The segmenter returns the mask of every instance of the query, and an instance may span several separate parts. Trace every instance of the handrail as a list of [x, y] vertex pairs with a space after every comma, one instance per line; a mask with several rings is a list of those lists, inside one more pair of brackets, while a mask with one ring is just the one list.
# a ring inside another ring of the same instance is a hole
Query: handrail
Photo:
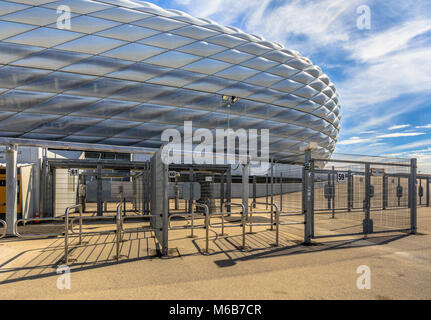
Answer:
[[0, 223], [3, 224], [4, 228], [3, 234], [1, 236], [0, 234], [0, 239], [6, 236], [7, 228], [7, 223], [3, 220], [0, 219]]
[[209, 209], [207, 205], [206, 204], [196, 203], [195, 206], [198, 207], [204, 208], [205, 212], [205, 220], [206, 238], [206, 245], [204, 253], [206, 255], [210, 254], [209, 253]]
[[[280, 220], [279, 222], [280, 216], [280, 212], [278, 206], [274, 203], [272, 202], [268, 204], [271, 206], [271, 213], [270, 211], [271, 216], [271, 220], [270, 224], [271, 228], [269, 229], [273, 230], [273, 224], [272, 217], [274, 209], [275, 207], [276, 219], [275, 223], [276, 227], [276, 241], [274, 245], [274, 246], [278, 247], [279, 243], [279, 230]], [[250, 227], [254, 225], [255, 226], [260, 226], [269, 225], [267, 224], [262, 223], [256, 224], [252, 224], [254, 223], [249, 222]], [[255, 204], [266, 205], [266, 203], [253, 201], [252, 204], [253, 207]]]
[[226, 205], [235, 206], [240, 206], [242, 209], [241, 219], [242, 233], [242, 244], [241, 248], [242, 250], [246, 250], [246, 240], [245, 236], [246, 224], [247, 223], [246, 218], [246, 212], [244, 204], [240, 203], [241, 204], [233, 203], [226, 203]]
[[79, 208], [80, 218], [80, 225], [79, 244], [83, 243], [82, 242], [82, 206], [83, 205], [79, 204], [77, 205], [71, 206], [67, 208], [66, 207], [64, 219], [65, 217], [65, 251], [64, 262], [67, 266], [69, 262], [68, 252], [69, 250], [69, 216], [70, 210]]
[[[218, 214], [211, 214], [210, 218], [211, 220], [211, 217], [221, 216], [221, 221], [222, 230], [220, 236], [222, 236], [226, 235], [224, 232], [224, 220], [225, 214], [224, 209], [228, 207], [229, 206], [237, 206], [241, 207], [242, 211], [241, 210], [241, 215], [244, 215], [245, 213], [245, 206], [242, 204], [227, 202], [228, 203], [223, 203], [222, 208], [222, 213]], [[233, 226], [230, 227], [238, 226], [242, 226], [240, 225], [235, 225]], [[211, 223], [210, 222], [210, 226], [213, 227], [215, 226], [211, 226]], [[232, 215], [232, 212], [231, 213]]]
[[121, 203], [117, 205], [116, 214], [116, 228], [117, 226], [116, 233], [116, 260], [118, 261], [120, 258], [120, 243], [122, 239], [122, 222], [121, 211], [122, 203]]

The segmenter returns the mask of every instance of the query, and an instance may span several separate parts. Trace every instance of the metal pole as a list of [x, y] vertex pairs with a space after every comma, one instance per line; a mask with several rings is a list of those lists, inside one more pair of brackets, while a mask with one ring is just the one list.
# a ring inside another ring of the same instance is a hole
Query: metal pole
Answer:
[[[229, 166], [229, 168], [227, 171], [227, 177], [226, 194], [226, 201], [230, 204], [232, 199], [231, 198], [232, 183], [231, 166]], [[227, 207], [227, 212], [230, 213], [231, 213], [231, 207], [229, 204]]]
[[366, 235], [373, 232], [373, 222], [370, 218], [370, 200], [371, 202], [370, 191], [371, 180], [370, 171], [370, 164], [368, 163], [366, 164], [365, 165], [365, 204], [364, 206], [365, 218], [363, 221], [363, 231], [365, 235]]
[[194, 172], [193, 168], [190, 168], [189, 172], [190, 188], [189, 210], [189, 212], [191, 215], [191, 233], [189, 237], [192, 238], [194, 238], [194, 209], [193, 202], [194, 194], [193, 196], [194, 186]]
[[253, 208], [256, 208], [256, 204], [255, 204], [257, 200], [256, 197], [257, 199], [257, 179], [255, 174], [253, 177], [253, 204]]
[[267, 173], [265, 178], [266, 188], [266, 209], [268, 209], [268, 203], [269, 187], [268, 183], [269, 183], [268, 173]]
[[426, 186], [427, 184], [426, 193], [426, 204], [428, 208], [430, 205], [430, 178], [426, 178]]
[[8, 235], [15, 235], [15, 227], [17, 219], [17, 173], [17, 145], [10, 145], [6, 147], [6, 222], [7, 226], [6, 233]]
[[249, 195], [249, 164], [247, 163], [242, 165], [242, 204], [243, 204], [246, 216], [248, 217], [249, 207], [248, 201]]
[[352, 208], [352, 203], [351, 199], [352, 195], [352, 182], [353, 178], [352, 177], [351, 170], [349, 170], [348, 173], [348, 182], [347, 180], [348, 185], [347, 200], [348, 212], [350, 212]]
[[282, 212], [283, 208], [283, 174], [280, 170], [280, 209]]
[[382, 178], [382, 190], [383, 194], [382, 201], [382, 209], [385, 211], [388, 205], [388, 176], [384, 175]]
[[103, 216], [103, 207], [102, 200], [103, 202], [102, 195], [103, 186], [102, 183], [102, 164], [98, 164], [97, 167], [97, 216]]
[[81, 204], [79, 207], [79, 212], [80, 216], [79, 220], [80, 224], [80, 228], [79, 241], [80, 246], [82, 243], [82, 226], [83, 220], [82, 216], [83, 212], [83, 207]]
[[66, 209], [65, 214], [65, 253], [64, 262], [67, 266], [69, 262], [68, 255], [68, 241], [69, 223], [69, 209]]
[[336, 175], [334, 166], [332, 166], [332, 193], [331, 191], [332, 197], [332, 218], [335, 218], [335, 173]]
[[312, 230], [312, 189], [311, 189], [313, 182], [313, 175], [312, 177], [313, 169], [313, 165], [311, 157], [311, 150], [306, 150], [305, 154], [304, 175], [304, 183], [303, 192], [305, 193], [304, 198], [305, 212], [304, 210], [305, 215], [304, 216], [305, 220], [304, 231], [304, 244], [311, 244]]
[[328, 185], [329, 189], [328, 187], [329, 192], [328, 199], [328, 210], [332, 209], [331, 208], [332, 191], [331, 180], [332, 182], [331, 178], [331, 174], [329, 172], [328, 175]]
[[[419, 185], [420, 183], [419, 188], [419, 190], [422, 190], [422, 180], [423, 179], [419, 178]], [[419, 195], [419, 205], [422, 205], [422, 195]]]
[[[399, 194], [398, 193], [397, 191], [398, 205], [399, 208], [401, 204], [401, 198]], [[398, 188], [402, 187], [401, 186], [401, 179], [402, 178], [398, 177]]]
[[[271, 158], [271, 204], [274, 204], [274, 158]], [[274, 224], [273, 217], [273, 209], [271, 206], [271, 215], [270, 217], [271, 223], [270, 229], [272, 232], [273, 228], [273, 222]]]
[[121, 221], [122, 217], [121, 216], [121, 204], [117, 207], [116, 224], [116, 260], [118, 261], [120, 258], [120, 251], [121, 233], [121, 228], [122, 230], [121, 224], [122, 226]]
[[417, 196], [416, 191], [417, 185], [416, 187], [417, 181], [417, 159], [413, 158], [412, 160], [411, 158], [411, 177], [410, 181], [411, 185], [411, 208], [410, 206], [411, 212], [411, 233], [416, 235], [417, 231]]
[[224, 171], [220, 176], [220, 210], [222, 213], [224, 209], [225, 197], [225, 176]]

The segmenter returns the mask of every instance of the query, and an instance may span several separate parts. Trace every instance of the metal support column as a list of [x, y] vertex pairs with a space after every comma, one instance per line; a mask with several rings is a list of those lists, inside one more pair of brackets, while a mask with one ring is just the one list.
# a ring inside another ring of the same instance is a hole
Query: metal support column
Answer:
[[426, 206], [429, 207], [430, 205], [430, 178], [426, 178]]
[[303, 171], [303, 200], [305, 221], [304, 232], [304, 244], [310, 244], [313, 232], [313, 186], [314, 182], [313, 171], [313, 167], [314, 165], [311, 159], [311, 150], [305, 150], [305, 163]]
[[[274, 204], [274, 158], [271, 158], [271, 204]], [[274, 219], [273, 218], [273, 208], [271, 205], [271, 212], [270, 219], [271, 225], [270, 230], [273, 230]]]
[[[232, 183], [232, 178], [231, 165], [227, 171], [227, 177], [226, 194], [226, 202], [230, 204], [232, 196], [231, 197]], [[231, 207], [229, 204], [227, 207], [227, 212], [230, 213], [231, 213]]]
[[280, 211], [283, 211], [283, 174], [284, 173], [280, 172]]
[[402, 178], [398, 177], [397, 192], [397, 203], [399, 208], [401, 205], [401, 195], [398, 191], [399, 189], [400, 191], [401, 185], [401, 179]]
[[15, 224], [17, 220], [17, 145], [10, 145], [6, 147], [6, 221], [7, 225], [6, 234], [9, 235], [15, 235]]
[[370, 168], [370, 164], [366, 163], [368, 164], [365, 164], [365, 197], [364, 208], [365, 218], [363, 221], [363, 232], [365, 235], [369, 234], [373, 232], [373, 222], [370, 218], [370, 210], [371, 196], [370, 191], [371, 181]]
[[332, 166], [332, 189], [331, 193], [332, 197], [332, 218], [335, 218], [335, 176], [336, 174], [334, 166]]
[[268, 209], [268, 202], [269, 198], [268, 200], [269, 192], [269, 177], [267, 172], [265, 179], [266, 187], [266, 209]]
[[253, 208], [256, 208], [256, 204], [255, 204], [257, 200], [257, 179], [255, 175], [253, 177], [253, 204]]
[[382, 209], [385, 210], [388, 206], [388, 176], [384, 175], [382, 178]]
[[[194, 197], [193, 192], [194, 172], [193, 168], [190, 168], [189, 171], [190, 190], [190, 198], [188, 204], [188, 208], [189, 214], [192, 214], [193, 208], [193, 199]], [[193, 233], [193, 228], [192, 231]]]
[[410, 208], [411, 228], [411, 232], [412, 234], [416, 234], [417, 230], [417, 180], [417, 159], [413, 158], [414, 159], [411, 159], [410, 185], [410, 201], [411, 205]]
[[102, 173], [102, 164], [97, 164], [97, 216], [103, 216], [103, 203], [102, 194], [103, 190]]
[[223, 212], [223, 208], [225, 201], [225, 174], [223, 171], [220, 176], [220, 212]]
[[244, 207], [246, 219], [248, 220], [249, 204], [248, 205], [249, 191], [249, 165], [248, 163], [242, 165], [242, 203]]

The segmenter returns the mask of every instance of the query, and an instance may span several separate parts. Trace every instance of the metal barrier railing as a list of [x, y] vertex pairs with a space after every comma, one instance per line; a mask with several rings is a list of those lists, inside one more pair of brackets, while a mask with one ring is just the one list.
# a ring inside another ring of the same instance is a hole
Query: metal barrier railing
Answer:
[[80, 232], [79, 237], [80, 245], [82, 242], [82, 206], [83, 205], [80, 204], [66, 208], [65, 213], [64, 220], [65, 218], [65, 235], [64, 240], [65, 238], [64, 246], [65, 244], [64, 252], [65, 250], [64, 259], [64, 263], [67, 265], [69, 262], [69, 216], [70, 210], [77, 209], [79, 209], [80, 215]]
[[[195, 213], [193, 209], [191, 214], [174, 214], [169, 216], [168, 222], [168, 226], [169, 230], [178, 230], [191, 229], [191, 233], [190, 237], [194, 239], [193, 229], [206, 229], [206, 244], [205, 249], [203, 253], [208, 256], [209, 252], [209, 228], [210, 226], [209, 209], [207, 205], [199, 203], [193, 203], [194, 206], [203, 208], [205, 212], [204, 213], [205, 220], [204, 225], [200, 225], [196, 226], [194, 224], [194, 219]], [[179, 227], [171, 227], [171, 220], [176, 217], [179, 217], [187, 221], [187, 225]]]
[[[252, 227], [255, 226], [266, 226], [270, 225], [270, 230], [273, 231], [273, 227], [274, 223], [273, 221], [274, 207], [275, 209], [275, 214], [276, 238], [274, 246], [277, 247], [279, 246], [279, 238], [280, 212], [278, 206], [274, 203], [270, 203], [267, 205], [271, 206], [271, 210], [270, 212], [264, 211], [250, 211], [249, 221], [247, 223], [250, 227], [250, 233], [252, 233]], [[271, 214], [271, 221], [268, 225], [268, 223], [254, 223], [250, 222], [253, 213], [256, 214]], [[267, 204], [264, 202], [257, 202], [253, 201], [251, 208], [253, 208], [256, 204], [265, 205]]]
[[[223, 210], [227, 208], [227, 207], [232, 206], [237, 206], [241, 207], [242, 211], [241, 212], [241, 224], [231, 224], [226, 227], [239, 227], [243, 226], [242, 222], [243, 216], [245, 212], [245, 208], [243, 204], [231, 203], [223, 203], [222, 208], [222, 212], [220, 213], [211, 213], [210, 216], [210, 221], [209, 226], [213, 228], [218, 228], [221, 226], [222, 232], [218, 235], [221, 236], [228, 235], [224, 233], [224, 230], [225, 226], [224, 219], [225, 216], [229, 216], [233, 214], [235, 214], [235, 212], [230, 212], [228, 213]], [[221, 223], [213, 224], [211, 224], [211, 218], [213, 218], [214, 217], [221, 217]]]
[[[238, 227], [238, 226], [242, 227], [242, 246], [238, 249], [245, 250], [249, 247], [246, 246], [246, 240], [245, 236], [246, 232], [246, 225], [247, 221], [246, 220], [246, 212], [245, 207], [243, 204], [233, 203], [229, 203], [229, 202], [223, 204], [223, 209], [229, 206], [237, 206], [241, 207], [241, 224], [237, 225], [233, 224], [228, 226], [229, 227]], [[224, 235], [224, 226], [225, 228], [224, 221], [224, 210], [222, 213], [222, 235]], [[231, 212], [230, 214], [235, 214]], [[212, 228], [211, 224], [210, 225]]]
[[6, 236], [7, 228], [7, 223], [3, 220], [0, 219], [0, 225], [1, 223], [4, 227], [3, 233], [0, 235], [0, 239]]

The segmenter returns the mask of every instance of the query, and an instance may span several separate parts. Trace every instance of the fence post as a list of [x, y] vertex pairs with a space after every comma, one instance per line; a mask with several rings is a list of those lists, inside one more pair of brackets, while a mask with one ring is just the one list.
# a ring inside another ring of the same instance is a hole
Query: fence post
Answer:
[[410, 207], [411, 229], [411, 233], [416, 235], [417, 229], [417, 192], [416, 188], [417, 180], [417, 159], [413, 158], [411, 161], [410, 183], [410, 191], [411, 189], [410, 196]]
[[429, 176], [426, 180], [427, 187], [426, 190], [426, 204], [428, 208], [430, 205], [430, 179]]
[[382, 193], [383, 191], [382, 200], [382, 209], [385, 210], [388, 206], [388, 176], [386, 175], [385, 174], [382, 178]]
[[[232, 199], [232, 192], [231, 194], [232, 188], [232, 171], [231, 173], [232, 168], [230, 165], [229, 168], [227, 171], [227, 175], [226, 194], [226, 202], [230, 204]], [[228, 216], [231, 212], [231, 207], [229, 204], [227, 207]]]
[[103, 216], [103, 206], [102, 201], [103, 203], [102, 196], [103, 198], [102, 191], [103, 193], [102, 176], [102, 164], [100, 163], [98, 164], [97, 165], [97, 216]]
[[256, 204], [255, 204], [257, 200], [256, 197], [257, 199], [257, 178], [255, 174], [253, 177], [253, 208], [256, 208]]
[[[274, 158], [271, 158], [271, 204], [274, 204]], [[270, 217], [271, 223], [270, 229], [272, 232], [273, 228], [274, 221], [273, 214], [273, 209], [271, 206], [271, 215]]]
[[365, 200], [364, 207], [365, 217], [363, 221], [363, 232], [364, 234], [368, 234], [373, 232], [373, 222], [371, 218], [370, 220], [370, 204], [371, 200], [370, 191], [371, 182], [370, 169], [370, 164], [368, 163], [366, 164], [365, 165]]
[[282, 211], [283, 211], [283, 172], [280, 171], [280, 206], [279, 210]]
[[332, 217], [334, 220], [335, 216], [335, 176], [336, 174], [334, 166], [332, 166], [332, 193], [331, 191], [332, 199]]
[[268, 173], [267, 173], [265, 178], [266, 188], [266, 209], [268, 209], [268, 202], [269, 188], [268, 182], [269, 183], [268, 179], [269, 181], [268, 177]]
[[303, 184], [303, 196], [305, 209], [304, 212], [305, 219], [304, 236], [304, 244], [311, 244], [312, 230], [312, 214], [313, 216], [312, 207], [313, 206], [312, 199], [312, 195], [313, 173], [313, 165], [311, 157], [311, 150], [306, 150], [305, 155], [304, 173], [303, 175], [304, 179]]
[[242, 166], [242, 203], [244, 207], [246, 217], [248, 218], [249, 206], [248, 202], [249, 196], [249, 164], [245, 162]]

